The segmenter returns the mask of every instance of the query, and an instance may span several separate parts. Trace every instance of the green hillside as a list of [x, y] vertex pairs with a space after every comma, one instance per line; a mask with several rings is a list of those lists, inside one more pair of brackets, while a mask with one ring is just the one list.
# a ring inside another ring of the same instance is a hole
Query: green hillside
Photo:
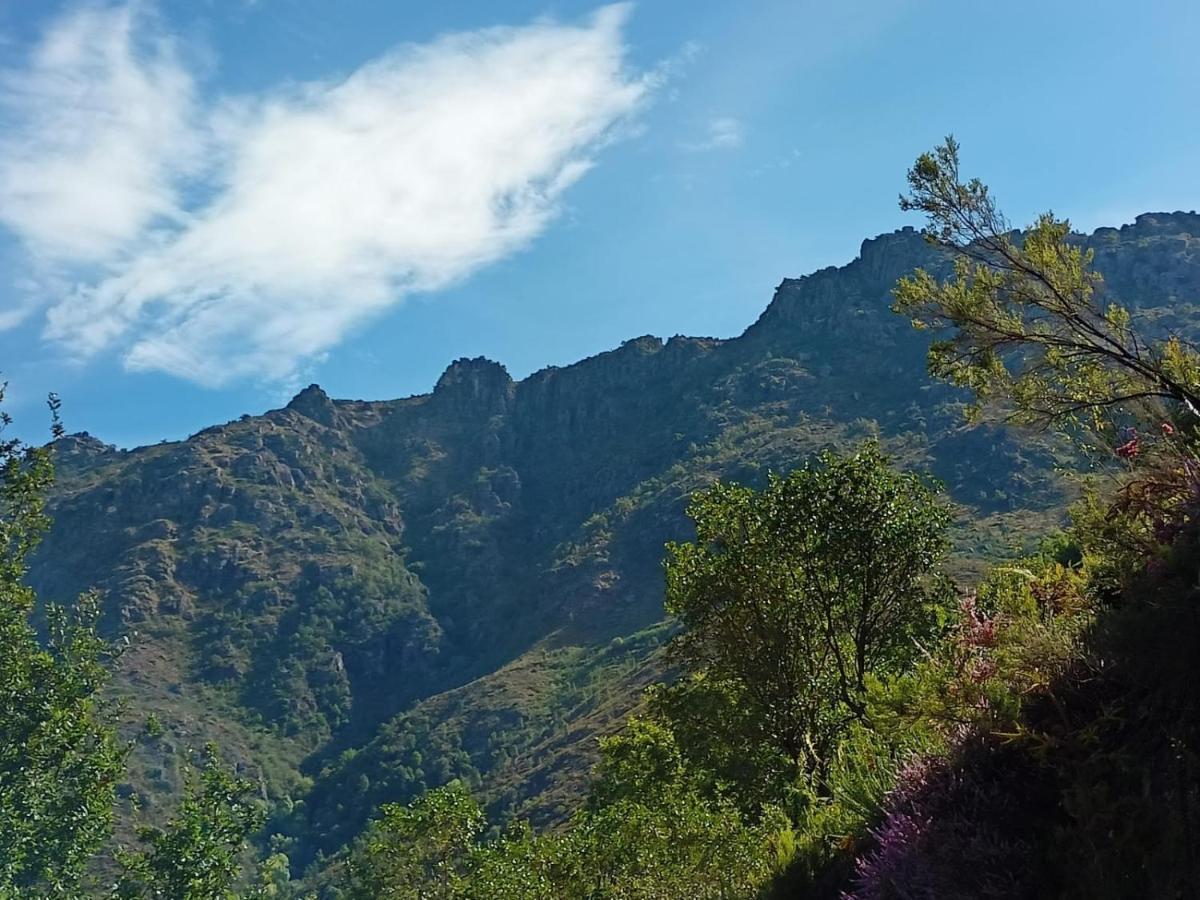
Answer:
[[[865, 241], [857, 260], [782, 283], [759, 320], [736, 339], [640, 337], [600, 355], [514, 382], [500, 363], [479, 359], [454, 361], [428, 395], [388, 401], [334, 400], [312, 385], [279, 410], [206, 429], [184, 441], [120, 451], [84, 434], [57, 441], [53, 528], [34, 560], [30, 581], [43, 599], [65, 600], [93, 586], [102, 591], [105, 626], [130, 640], [112, 690], [125, 701], [123, 721], [137, 745], [122, 792], [126, 808], [168, 809], [179, 788], [178, 752], [215, 738], [259, 784], [273, 811], [266, 831], [285, 835], [297, 867], [341, 848], [381, 803], [403, 801], [457, 778], [472, 786], [496, 820], [519, 815], [542, 827], [559, 823], [581, 798], [599, 735], [611, 734], [640, 701], [641, 689], [664, 674], [663, 545], [690, 536], [684, 510], [689, 494], [721, 478], [758, 486], [825, 448], [850, 448], [876, 437], [899, 466], [936, 475], [961, 513], [953, 527], [954, 571], [970, 576], [988, 560], [1017, 555], [1060, 521], [1071, 489], [1054, 468], [1075, 459], [1064, 445], [993, 426], [965, 427], [962, 394], [927, 377], [928, 336], [889, 310], [895, 280], [918, 266], [946, 268], [918, 233], [908, 229]], [[1150, 328], [1192, 331], [1200, 289], [1200, 215], [1148, 214], [1122, 229], [1102, 229], [1084, 238], [1108, 284]], [[163, 724], [162, 735], [143, 734], [151, 713]]]

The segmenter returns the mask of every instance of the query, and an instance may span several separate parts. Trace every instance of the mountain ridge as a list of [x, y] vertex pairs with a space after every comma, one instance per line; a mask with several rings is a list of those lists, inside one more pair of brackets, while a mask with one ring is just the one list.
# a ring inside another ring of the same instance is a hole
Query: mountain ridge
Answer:
[[[768, 471], [786, 471], [817, 450], [878, 439], [900, 464], [937, 475], [964, 514], [955, 541], [964, 573], [980, 559], [1010, 553], [1029, 520], [1057, 522], [1067, 495], [1054, 474], [1056, 448], [994, 426], [965, 429], [960, 394], [924, 376], [928, 337], [889, 311], [891, 285], [914, 267], [944, 264], [916, 230], [908, 228], [865, 240], [855, 261], [781, 282], [763, 313], [738, 338], [637, 337], [601, 354], [514, 380], [502, 364], [479, 357], [452, 361], [428, 393], [390, 401], [336, 400], [311, 384], [282, 408], [203, 429], [185, 440], [121, 451], [82, 433], [57, 441], [60, 482], [52, 503], [55, 525], [35, 561], [30, 580], [42, 596], [61, 600], [96, 585], [104, 594], [107, 628], [132, 635], [115, 688], [129, 703], [128, 732], [150, 711], [166, 722], [167, 740], [140, 746], [127, 793], [162, 805], [179, 784], [167, 750], [217, 736], [261, 781], [277, 812], [271, 827], [293, 837], [301, 860], [336, 849], [381, 802], [401, 800], [457, 776], [475, 785], [495, 810], [553, 823], [580, 787], [596, 734], [615, 728], [637, 701], [637, 689], [660, 673], [662, 543], [687, 536], [686, 496], [718, 477], [759, 483]], [[1114, 290], [1165, 328], [1194, 320], [1186, 300], [1200, 294], [1200, 215], [1173, 213], [1140, 215], [1133, 224], [1084, 236]]]

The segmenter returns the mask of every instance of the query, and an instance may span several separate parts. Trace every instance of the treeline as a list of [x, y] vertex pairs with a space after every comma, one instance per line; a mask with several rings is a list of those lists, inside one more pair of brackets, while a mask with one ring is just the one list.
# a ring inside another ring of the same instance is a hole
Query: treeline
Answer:
[[666, 607], [681, 627], [671, 647], [677, 679], [650, 689], [641, 715], [603, 743], [587, 799], [561, 829], [536, 834], [524, 823], [490, 824], [466, 787], [454, 781], [404, 805], [385, 805], [361, 836], [302, 880], [291, 881], [283, 854], [251, 859], [264, 813], [212, 748], [202, 761], [173, 820], [114, 852], [100, 879], [93, 860], [110, 842], [116, 788], [125, 759], [109, 711], [97, 699], [113, 649], [96, 637], [93, 599], [49, 612], [41, 630], [34, 596], [21, 583], [25, 559], [46, 526], [43, 499], [53, 473], [47, 450], [1, 442], [3, 518], [0, 522], [0, 896], [431, 898], [855, 898], [1182, 897], [1200, 883], [1200, 702], [1192, 686], [1200, 636], [1200, 457], [1200, 352], [1176, 336], [1153, 332], [1109, 296], [1067, 223], [1046, 215], [1021, 234], [1009, 227], [982, 182], [960, 177], [957, 145], [950, 140], [915, 163], [902, 206], [928, 215], [927, 235], [954, 263], [946, 278], [920, 271], [896, 285], [896, 310], [940, 334], [930, 353], [930, 372], [973, 393], [972, 416], [1056, 431], [1076, 448], [1083, 495], [1065, 532], [1047, 536], [1036, 556], [996, 567], [972, 588], [954, 584], [943, 572], [951, 513], [934, 483], [893, 469], [877, 444], [820, 456], [758, 490], [722, 483], [692, 498], [695, 540], [668, 546]]

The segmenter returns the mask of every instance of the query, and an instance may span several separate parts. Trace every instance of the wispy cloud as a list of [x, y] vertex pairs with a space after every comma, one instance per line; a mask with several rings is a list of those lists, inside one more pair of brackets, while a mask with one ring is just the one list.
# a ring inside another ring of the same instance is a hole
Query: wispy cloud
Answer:
[[144, 16], [129, 8], [112, 9], [86, 8], [58, 22], [33, 53], [27, 68], [0, 77], [0, 221], [19, 235], [36, 256], [76, 261], [107, 260], [155, 219], [175, 212], [173, 180], [191, 158], [192, 80], [177, 60], [172, 43], [159, 35], [140, 40], [135, 32]]
[[[291, 85], [259, 96], [221, 99], [198, 107], [191, 79], [166, 38], [139, 36], [150, 23], [125, 9], [77, 12], [55, 24], [25, 70], [5, 78], [6, 113], [17, 126], [0, 146], [2, 219], [37, 255], [95, 267], [47, 311], [47, 336], [82, 356], [116, 348], [129, 368], [163, 370], [209, 385], [249, 376], [282, 379], [336, 344], [351, 330], [411, 292], [439, 289], [527, 245], [547, 227], [560, 208], [563, 192], [592, 165], [595, 153], [629, 118], [653, 87], [653, 77], [628, 70], [621, 36], [627, 8], [614, 5], [579, 25], [546, 21], [448, 36], [426, 45], [401, 47], [338, 80]], [[204, 147], [204, 170], [189, 149]]]
[[706, 123], [704, 136], [698, 140], [682, 142], [680, 146], [684, 149], [691, 152], [702, 152], [734, 149], [740, 147], [744, 140], [744, 131], [742, 123], [738, 119], [731, 117], [716, 117], [711, 119]]

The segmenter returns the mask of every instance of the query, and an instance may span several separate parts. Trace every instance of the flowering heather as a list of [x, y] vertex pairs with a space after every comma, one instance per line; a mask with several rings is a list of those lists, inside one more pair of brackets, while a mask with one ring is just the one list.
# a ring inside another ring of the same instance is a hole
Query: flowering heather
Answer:
[[965, 647], [988, 648], [994, 646], [997, 636], [997, 622], [995, 618], [988, 616], [977, 607], [977, 595], [973, 592], [968, 592], [961, 597], [959, 603], [961, 617], [960, 640]]
[[857, 860], [852, 892], [843, 895], [844, 900], [955, 900], [959, 898], [1018, 898], [1032, 894], [1029, 882], [1033, 848], [1025, 838], [1027, 824], [1021, 810], [1028, 810], [1028, 792], [1038, 779], [1028, 777], [1012, 764], [1016, 758], [1006, 751], [976, 741], [953, 762], [940, 758], [913, 758], [901, 769], [895, 789], [887, 796], [885, 821], [871, 833], [875, 847]]
[[1124, 459], [1131, 461], [1135, 460], [1140, 453], [1140, 441], [1136, 434], [1132, 438], [1116, 447], [1115, 451], [1117, 455]]
[[[1183, 530], [1200, 519], [1200, 461], [1189, 454], [1171, 464], [1149, 471], [1122, 489], [1113, 507], [1115, 511], [1133, 516], [1147, 524], [1154, 541], [1161, 545], [1170, 545]], [[1147, 547], [1145, 552], [1150, 553], [1153, 548]]]

